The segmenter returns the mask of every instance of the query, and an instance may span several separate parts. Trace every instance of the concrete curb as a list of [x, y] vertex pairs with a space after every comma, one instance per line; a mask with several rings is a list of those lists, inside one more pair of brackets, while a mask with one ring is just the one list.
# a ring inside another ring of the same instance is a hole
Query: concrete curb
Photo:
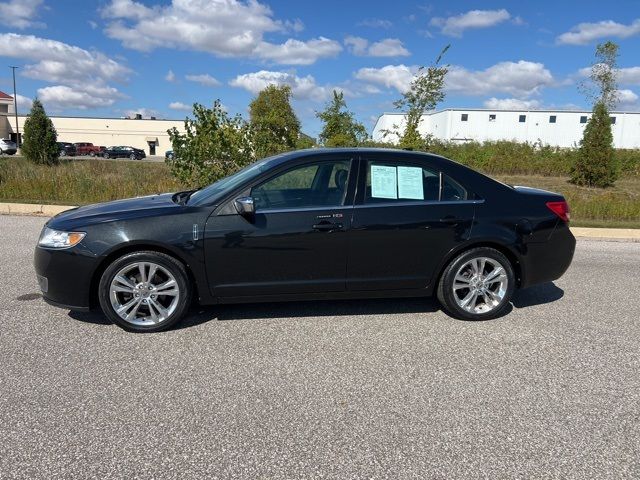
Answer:
[[54, 205], [40, 204], [5, 203], [0, 203], [0, 214], [17, 215], [48, 216], [52, 216], [75, 207], [75, 206]]
[[[625, 241], [640, 242], [640, 229], [631, 229], [570, 227], [572, 232], [577, 238], [599, 239], [604, 240]], [[75, 207], [75, 206], [37, 204], [3, 203], [0, 202], [0, 214], [17, 215], [52, 216]]]

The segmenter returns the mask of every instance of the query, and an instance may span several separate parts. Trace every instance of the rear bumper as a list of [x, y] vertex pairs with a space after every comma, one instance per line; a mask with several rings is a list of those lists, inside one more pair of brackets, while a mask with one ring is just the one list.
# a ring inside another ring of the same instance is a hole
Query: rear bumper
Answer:
[[34, 255], [34, 265], [40, 288], [44, 299], [47, 303], [67, 309], [85, 311], [89, 309], [91, 305], [90, 298], [92, 277], [98, 262], [98, 258], [81, 245], [69, 249], [55, 250], [36, 247]]
[[561, 277], [569, 267], [572, 261], [576, 244], [575, 238], [569, 229], [568, 225], [560, 220], [554, 231], [546, 242], [526, 244], [525, 253], [522, 257], [522, 272], [523, 274], [520, 287], [525, 288], [530, 286], [555, 280]]
[[10, 155], [14, 155], [17, 151], [17, 149], [5, 149], [7, 150], [2, 150], [2, 153]]

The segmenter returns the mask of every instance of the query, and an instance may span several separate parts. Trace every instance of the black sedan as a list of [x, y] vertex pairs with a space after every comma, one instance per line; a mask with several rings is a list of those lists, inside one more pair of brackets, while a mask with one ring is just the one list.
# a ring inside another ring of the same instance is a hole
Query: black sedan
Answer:
[[78, 153], [77, 152], [76, 146], [72, 143], [66, 142], [57, 142], [58, 148], [59, 148], [60, 156], [74, 156]]
[[320, 299], [429, 296], [436, 294], [445, 310], [457, 318], [478, 320], [498, 317], [506, 312], [514, 290], [561, 277], [571, 263], [576, 242], [569, 229], [569, 208], [563, 196], [542, 190], [504, 185], [455, 162], [434, 155], [386, 149], [319, 149], [294, 152], [265, 159], [200, 190], [150, 196], [81, 207], [60, 214], [45, 224], [35, 252], [36, 273], [45, 301], [64, 308], [81, 311], [99, 306], [108, 318], [126, 329], [142, 332], [157, 331], [172, 326], [185, 315], [193, 299], [203, 304]]
[[144, 158], [147, 156], [143, 150], [134, 147], [126, 146], [113, 146], [107, 148], [102, 152], [102, 156], [106, 159], [115, 158], [128, 158], [132, 160], [139, 160]]

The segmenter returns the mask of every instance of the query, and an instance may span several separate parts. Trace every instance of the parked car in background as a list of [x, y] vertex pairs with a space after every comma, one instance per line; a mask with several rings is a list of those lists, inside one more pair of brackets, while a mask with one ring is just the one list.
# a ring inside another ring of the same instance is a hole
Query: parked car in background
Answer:
[[102, 154], [105, 159], [114, 158], [128, 158], [132, 160], [139, 160], [145, 158], [146, 156], [145, 152], [141, 149], [133, 147], [127, 146], [113, 146], [105, 149]]
[[91, 143], [85, 142], [74, 143], [78, 155], [88, 155], [93, 156], [100, 155], [102, 151], [104, 151], [106, 147], [96, 146]]
[[98, 305], [109, 319], [128, 330], [148, 332], [166, 329], [184, 317], [194, 297], [201, 304], [294, 300], [387, 297], [437, 296], [445, 310], [454, 317], [481, 321], [508, 313], [514, 290], [560, 278], [571, 263], [576, 242], [569, 228], [569, 206], [562, 195], [533, 188], [515, 187], [495, 181], [465, 166], [436, 155], [388, 149], [317, 149], [292, 152], [264, 159], [203, 189], [148, 196], [79, 207], [57, 215], [45, 224], [35, 252], [35, 268], [45, 301], [72, 310], [87, 310]]
[[169, 150], [165, 152], [165, 160], [173, 160], [174, 158], [174, 154], [173, 150]]
[[0, 155], [4, 154], [13, 155], [17, 152], [17, 147], [16, 143], [8, 139], [0, 139]]
[[76, 147], [74, 144], [67, 142], [57, 142], [58, 146], [60, 150], [60, 156], [75, 156], [77, 153]]

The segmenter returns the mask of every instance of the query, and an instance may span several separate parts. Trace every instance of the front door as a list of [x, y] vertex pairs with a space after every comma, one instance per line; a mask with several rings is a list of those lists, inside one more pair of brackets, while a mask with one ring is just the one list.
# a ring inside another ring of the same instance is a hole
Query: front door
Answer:
[[342, 157], [303, 163], [285, 170], [250, 188], [246, 193], [253, 197], [256, 210], [255, 217], [252, 221], [224, 207], [208, 218], [205, 234], [205, 251], [208, 277], [212, 293], [217, 297], [235, 297], [345, 291], [346, 286], [347, 234], [350, 227], [354, 181], [350, 181], [351, 159]]
[[475, 203], [470, 193], [452, 179], [426, 164], [424, 157], [416, 161], [394, 159], [390, 153], [363, 159], [361, 169], [359, 193], [353, 213], [352, 230], [350, 236], [347, 285], [348, 290], [361, 291], [423, 289], [434, 281], [437, 267], [444, 256], [457, 244], [463, 242], [468, 238], [474, 217]]

